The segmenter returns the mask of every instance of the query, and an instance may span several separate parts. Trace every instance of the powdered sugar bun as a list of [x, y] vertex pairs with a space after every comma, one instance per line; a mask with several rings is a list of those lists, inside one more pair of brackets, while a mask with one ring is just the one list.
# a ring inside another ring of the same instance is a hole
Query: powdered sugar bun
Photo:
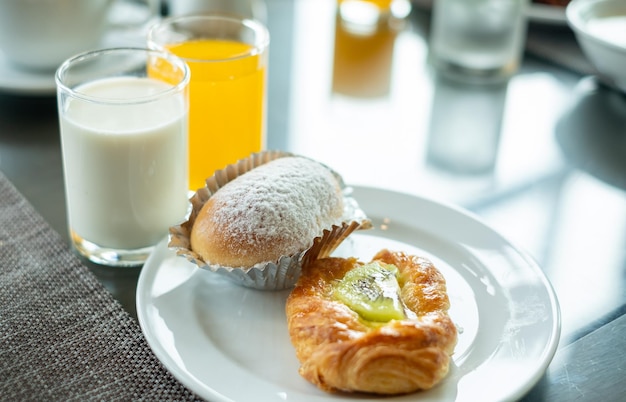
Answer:
[[329, 169], [319, 163], [304, 157], [292, 156], [277, 159], [253, 169], [226, 184], [205, 203], [195, 220], [190, 236], [191, 248], [208, 263], [232, 267], [250, 267], [261, 263], [275, 261], [285, 255], [290, 255], [306, 250], [323, 231], [341, 223], [344, 208], [340, 185], [337, 179]]
[[[329, 256], [353, 231], [370, 228], [371, 224], [338, 173], [315, 161], [282, 151], [261, 151], [227, 166], [206, 179], [205, 186], [197, 190], [190, 200], [192, 207], [187, 220], [170, 228], [169, 247], [198, 267], [221, 276], [238, 285], [263, 290], [278, 290], [292, 288], [298, 280], [303, 262]], [[195, 227], [195, 235], [204, 240], [194, 240], [195, 249], [190, 242]], [[249, 265], [256, 260], [268, 260]], [[211, 215], [216, 220], [211, 223]], [[280, 257], [274, 258], [280, 251]]]

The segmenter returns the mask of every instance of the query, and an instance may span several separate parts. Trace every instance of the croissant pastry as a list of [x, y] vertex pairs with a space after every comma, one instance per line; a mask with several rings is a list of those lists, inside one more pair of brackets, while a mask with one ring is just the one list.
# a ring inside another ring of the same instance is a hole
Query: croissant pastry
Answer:
[[327, 392], [363, 392], [388, 395], [408, 393], [431, 388], [447, 375], [451, 356], [457, 341], [457, 329], [448, 314], [449, 304], [445, 279], [428, 259], [382, 249], [367, 265], [352, 258], [322, 258], [306, 264], [296, 285], [287, 299], [286, 307], [289, 335], [301, 365], [299, 372], [302, 377]]

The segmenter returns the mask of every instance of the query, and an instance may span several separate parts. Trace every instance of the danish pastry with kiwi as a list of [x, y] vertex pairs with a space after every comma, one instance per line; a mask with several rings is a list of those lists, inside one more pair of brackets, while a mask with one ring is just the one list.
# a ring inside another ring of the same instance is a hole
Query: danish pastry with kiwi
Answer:
[[403, 394], [431, 388], [447, 376], [451, 356], [457, 341], [457, 329], [448, 314], [449, 304], [445, 279], [428, 259], [399, 252], [383, 250], [376, 254], [371, 262], [363, 263], [354, 258], [324, 258], [308, 262], [303, 268], [300, 278], [287, 299], [286, 307], [289, 335], [301, 365], [299, 371], [303, 377], [326, 392], [363, 392], [386, 395]]

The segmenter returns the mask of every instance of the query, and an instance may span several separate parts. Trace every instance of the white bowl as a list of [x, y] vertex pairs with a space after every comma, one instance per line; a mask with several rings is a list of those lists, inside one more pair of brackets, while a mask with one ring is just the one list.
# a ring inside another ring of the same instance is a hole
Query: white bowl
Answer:
[[626, 0], [573, 0], [567, 7], [566, 12], [567, 22], [574, 32], [582, 50], [595, 67], [603, 80], [625, 92], [626, 91]]

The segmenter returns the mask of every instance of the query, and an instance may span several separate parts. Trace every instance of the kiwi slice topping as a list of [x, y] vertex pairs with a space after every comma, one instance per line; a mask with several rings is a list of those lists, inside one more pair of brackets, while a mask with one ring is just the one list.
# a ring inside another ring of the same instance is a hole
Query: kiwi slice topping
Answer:
[[399, 320], [407, 318], [400, 295], [400, 287], [398, 281], [398, 270], [394, 265], [377, 262], [372, 262], [352, 269], [340, 280], [333, 285], [333, 295], [338, 300], [360, 315], [364, 320], [378, 322], [387, 322], [395, 319]]

